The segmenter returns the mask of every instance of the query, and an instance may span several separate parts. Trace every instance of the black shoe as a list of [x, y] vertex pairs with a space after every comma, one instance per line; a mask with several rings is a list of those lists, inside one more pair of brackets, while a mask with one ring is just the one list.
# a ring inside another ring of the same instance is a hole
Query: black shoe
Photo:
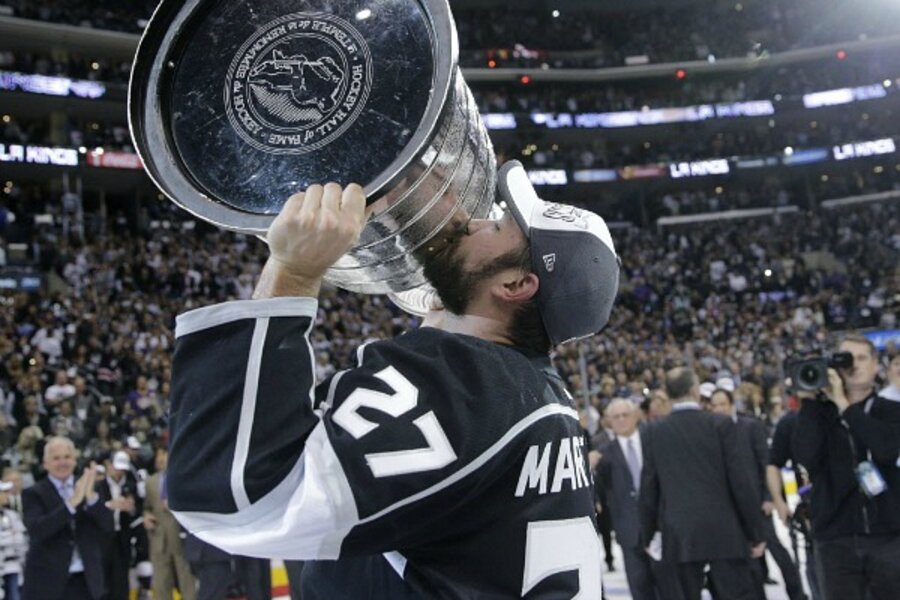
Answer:
[[764, 583], [766, 585], [776, 585], [779, 583], [775, 580], [774, 580], [770, 577], [766, 579]]
[[613, 563], [607, 563], [607, 570], [610, 572], [615, 572], [616, 569], [615, 568]]

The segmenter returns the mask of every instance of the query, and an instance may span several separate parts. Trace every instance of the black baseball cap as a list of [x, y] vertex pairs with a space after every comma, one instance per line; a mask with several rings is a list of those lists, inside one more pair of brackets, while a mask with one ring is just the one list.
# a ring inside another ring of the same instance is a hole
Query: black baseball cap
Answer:
[[537, 195], [523, 166], [517, 161], [509, 161], [503, 165], [498, 174], [498, 193], [530, 241], [532, 269], [539, 277], [538, 305], [547, 334], [554, 345], [596, 334], [607, 324], [618, 288], [619, 276], [619, 262], [609, 230], [604, 220], [592, 212], [567, 205], [543, 201]]

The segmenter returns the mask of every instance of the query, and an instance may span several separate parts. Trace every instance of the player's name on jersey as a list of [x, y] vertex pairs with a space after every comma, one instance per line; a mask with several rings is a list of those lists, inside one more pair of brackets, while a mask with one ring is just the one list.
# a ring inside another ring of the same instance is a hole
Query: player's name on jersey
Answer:
[[583, 452], [584, 439], [581, 435], [562, 439], [557, 442], [548, 442], [544, 444], [532, 445], [527, 452], [525, 457], [515, 493], [515, 497], [522, 497], [527, 493], [536, 493], [540, 495], [568, 490], [572, 491], [592, 485]]

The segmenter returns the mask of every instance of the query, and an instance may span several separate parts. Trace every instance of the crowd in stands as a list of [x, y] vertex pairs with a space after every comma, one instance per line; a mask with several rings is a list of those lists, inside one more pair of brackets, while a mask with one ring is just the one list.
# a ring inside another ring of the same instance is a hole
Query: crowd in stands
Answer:
[[645, 56], [653, 63], [729, 57], [759, 56], [791, 49], [889, 35], [897, 32], [896, 24], [882, 22], [895, 8], [887, 5], [861, 11], [848, 1], [834, 3], [825, 8], [819, 3], [808, 0], [799, 2], [766, 2], [722, 3], [699, 10], [694, 6], [674, 7], [656, 7], [619, 13], [607, 11], [564, 11], [557, 16], [525, 7], [510, 11], [507, 7], [456, 12], [464, 63], [485, 65], [492, 58], [501, 66], [600, 67], [621, 66], [629, 56]]
[[878, 111], [871, 113], [858, 109], [831, 115], [826, 119], [799, 120], [774, 128], [767, 118], [743, 122], [743, 127], [706, 133], [698, 131], [695, 124], [681, 124], [665, 139], [642, 140], [636, 133], [633, 138], [623, 141], [606, 139], [605, 135], [585, 136], [578, 140], [561, 141], [547, 133], [520, 132], [514, 142], [497, 142], [497, 151], [503, 155], [516, 158], [529, 166], [540, 168], [564, 168], [568, 169], [607, 168], [738, 156], [753, 157], [780, 155], [788, 148], [799, 150], [816, 147], [825, 148], [848, 143], [890, 137], [897, 132], [892, 110], [882, 106]]
[[[502, 112], [528, 113], [537, 112], [567, 112], [572, 113], [640, 110], [645, 107], [660, 108], [773, 99], [777, 102], [799, 101], [802, 95], [809, 92], [877, 84], [887, 80], [893, 86], [900, 71], [900, 66], [893, 52], [840, 62], [834, 60], [762, 70], [756, 73], [710, 77], [690, 75], [683, 81], [670, 80], [658, 81], [649, 86], [646, 81], [633, 82], [621, 81], [610, 82], [533, 84], [502, 84], [487, 82], [470, 82], [481, 113]], [[126, 85], [130, 74], [131, 61], [61, 53], [50, 55], [0, 49], [0, 70], [88, 80]]]
[[[780, 155], [789, 147], [790, 151], [811, 148], [830, 148], [836, 145], [889, 137], [896, 133], [894, 111], [886, 105], [873, 110], [860, 106], [822, 118], [798, 119], [774, 129], [775, 122], [768, 119], [746, 120], [742, 128], [732, 128], [706, 133], [697, 132], [694, 124], [680, 124], [664, 139], [645, 139], [609, 140], [605, 135], [586, 136], [573, 140], [560, 140], [546, 132], [523, 130], [514, 137], [504, 136], [495, 142], [496, 151], [504, 158], [516, 158], [530, 168], [549, 169], [566, 169], [619, 168], [628, 166], [731, 157], [758, 157]], [[0, 142], [43, 145], [60, 144], [76, 148], [81, 147], [134, 152], [127, 126], [123, 123], [101, 122], [70, 117], [61, 129], [50, 128], [48, 119], [19, 119], [12, 115], [4, 115], [0, 124]]]
[[128, 126], [123, 123], [113, 123], [71, 118], [59, 129], [52, 128], [48, 119], [18, 119], [6, 114], [0, 122], [0, 142], [14, 144], [51, 145], [57, 144], [78, 148], [82, 147], [92, 149], [100, 147], [110, 150], [134, 152]]
[[529, 84], [502, 85], [479, 82], [471, 85], [482, 113], [501, 112], [527, 113], [538, 112], [565, 112], [574, 113], [640, 110], [646, 106], [650, 108], [662, 108], [759, 100], [773, 100], [777, 103], [793, 101], [800, 104], [803, 94], [840, 88], [872, 85], [888, 80], [894, 85], [896, 76], [900, 73], [900, 65], [865, 61], [848, 64], [836, 64], [832, 60], [827, 64], [817, 64], [764, 70], [749, 76], [734, 76], [708, 77], [688, 75], [682, 82], [674, 79], [648, 86], [644, 81], [632, 84], [625, 82], [560, 83], [544, 84], [537, 82]]
[[854, 169], [846, 172], [820, 175], [808, 185], [801, 182], [790, 185], [776, 176], [763, 177], [756, 181], [737, 185], [731, 182], [719, 182], [706, 187], [677, 190], [664, 190], [645, 199], [655, 214], [674, 216], [723, 211], [795, 205], [803, 210], [820, 201], [890, 191], [900, 190], [900, 171], [895, 168], [877, 172]]
[[53, 56], [5, 49], [0, 51], [0, 70], [42, 75], [63, 77], [109, 83], [127, 84], [130, 76], [131, 64], [130, 60], [117, 61], [106, 58], [94, 57], [88, 57], [78, 54], [57, 53]]
[[[507, 6], [480, 9], [456, 8], [455, 15], [462, 49], [461, 61], [464, 66], [484, 66], [492, 59], [500, 66], [600, 67], [622, 65], [627, 56], [643, 55], [653, 62], [664, 62], [742, 56], [758, 56], [788, 49], [869, 38], [898, 33], [896, 7], [886, 2], [862, 11], [850, 0], [833, 3], [825, 9], [815, 0], [766, 2], [750, 0], [736, 3], [722, 3], [699, 10], [694, 7], [660, 7], [622, 12], [599, 9], [553, 12], [548, 8], [525, 5], [511, 9]], [[155, 0], [143, 0], [126, 4], [103, 0], [87, 3], [70, 0], [3, 0], [16, 17], [140, 33], [156, 4]]]
[[138, 0], [133, 2], [123, 3], [110, 0], [97, 0], [87, 3], [76, 0], [4, 0], [3, 5], [11, 8], [15, 17], [67, 24], [85, 27], [137, 33], [141, 31], [158, 3], [154, 0]]
[[[582, 390], [576, 352], [586, 353], [591, 394], [601, 400], [610, 381], [635, 393], [659, 387], [661, 370], [691, 357], [708, 376], [726, 371], [739, 383], [747, 382], [769, 391], [777, 381], [783, 352], [822, 342], [826, 330], [895, 325], [898, 292], [896, 270], [900, 239], [900, 202], [884, 202], [859, 207], [745, 222], [713, 222], [680, 230], [616, 229], [615, 239], [624, 262], [623, 283], [611, 327], [590, 342], [564, 351], [559, 360], [573, 389]], [[161, 202], [137, 224], [118, 214], [108, 223], [95, 219], [66, 238], [60, 225], [38, 229], [28, 226], [30, 212], [47, 211], [64, 220], [59, 201], [33, 194], [27, 197], [4, 196], [4, 208], [18, 214], [15, 231], [7, 224], [0, 238], [30, 237], [42, 264], [58, 276], [57, 292], [6, 297], [2, 318], [0, 385], [5, 396], [6, 438], [16, 441], [29, 425], [38, 425], [44, 435], [68, 431], [84, 447], [113, 447], [132, 434], [150, 449], [165, 432], [173, 317], [186, 309], [230, 298], [249, 298], [266, 250], [255, 238], [220, 232], [202, 225], [182, 232], [182, 218]], [[358, 343], [390, 336], [414, 326], [416, 320], [398, 310], [384, 298], [333, 291], [325, 297], [314, 341], [320, 377], [348, 365]], [[38, 467], [26, 444], [8, 446], [9, 459], [33, 477]], [[64, 409], [53, 386], [73, 401]], [[80, 422], [69, 418], [68, 409], [81, 416]]]

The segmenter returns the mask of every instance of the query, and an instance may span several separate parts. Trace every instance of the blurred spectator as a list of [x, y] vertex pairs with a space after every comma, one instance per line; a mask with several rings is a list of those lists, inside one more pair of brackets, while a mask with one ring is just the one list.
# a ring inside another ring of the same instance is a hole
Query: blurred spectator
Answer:
[[900, 401], [900, 351], [896, 351], [890, 355], [887, 370], [888, 385], [879, 392], [879, 396], [891, 400]]
[[57, 414], [50, 421], [50, 431], [52, 435], [66, 437], [70, 439], [78, 445], [82, 444], [85, 435], [84, 428], [84, 422], [74, 413], [71, 400], [67, 398], [62, 400], [57, 403]]
[[647, 420], [651, 422], [659, 420], [669, 415], [672, 410], [671, 402], [663, 389], [657, 389], [652, 392], [650, 397], [647, 415]]
[[2, 557], [2, 574], [4, 593], [4, 600], [18, 600], [20, 596], [20, 588], [22, 577], [24, 560], [28, 549], [28, 538], [21, 514], [12, 507], [10, 500], [16, 492], [16, 484], [10, 481], [0, 481], [0, 557]]
[[101, 498], [113, 514], [113, 532], [110, 549], [106, 554], [106, 570], [107, 594], [108, 600], [128, 600], [130, 596], [129, 591], [129, 571], [132, 562], [134, 530], [133, 522], [143, 513], [137, 491], [137, 482], [131, 470], [131, 462], [127, 453], [123, 451], [117, 451], [111, 457], [107, 456], [104, 462], [105, 476], [100, 479], [97, 487]]
[[21, 518], [23, 513], [22, 500], [21, 496], [23, 488], [23, 479], [21, 473], [14, 468], [8, 466], [3, 468], [2, 473], [2, 481], [10, 483], [14, 486], [7, 492], [7, 509], [17, 512]]
[[144, 526], [149, 535], [151, 561], [153, 566], [153, 596], [155, 600], [172, 600], [172, 588], [177, 588], [184, 600], [194, 600], [196, 596], [196, 581], [187, 560], [183, 557], [181, 527], [169, 511], [166, 484], [166, 474], [168, 451], [160, 446], [156, 451], [155, 461], [156, 473], [148, 479], [146, 489], [146, 500], [144, 506]]

